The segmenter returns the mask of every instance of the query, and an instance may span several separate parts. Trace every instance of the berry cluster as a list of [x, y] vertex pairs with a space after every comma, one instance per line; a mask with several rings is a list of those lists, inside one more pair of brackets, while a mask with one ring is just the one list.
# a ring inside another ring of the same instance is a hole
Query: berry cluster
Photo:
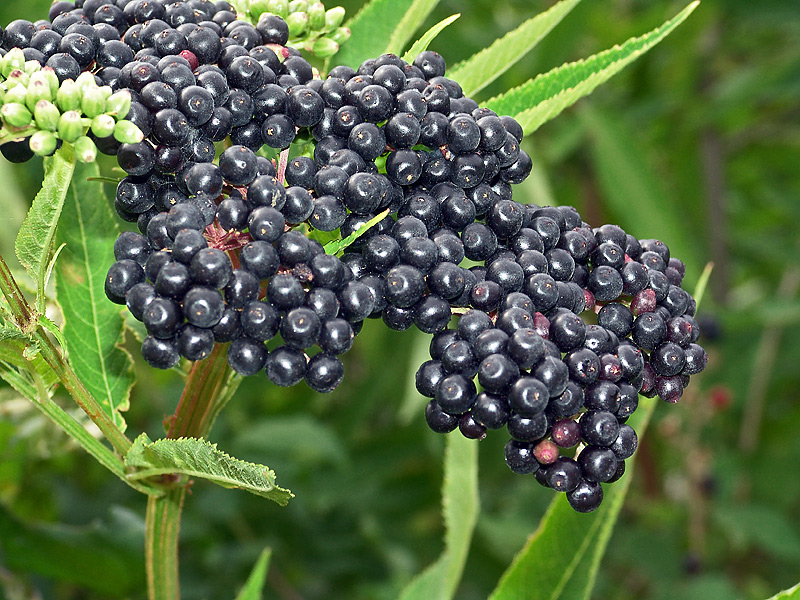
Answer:
[[[146, 325], [142, 356], [154, 367], [171, 368], [183, 357], [193, 361], [207, 357], [217, 343], [226, 344], [229, 365], [244, 376], [264, 371], [275, 384], [288, 387], [304, 379], [312, 389], [329, 393], [343, 380], [343, 366], [338, 357], [349, 349], [366, 318], [380, 318], [393, 330], [415, 327], [432, 335], [430, 357], [415, 375], [418, 391], [430, 398], [425, 417], [432, 430], [444, 433], [458, 428], [467, 438], [482, 439], [488, 429], [507, 428], [506, 462], [514, 472], [533, 474], [544, 485], [565, 493], [576, 511], [590, 512], [603, 500], [600, 483], [618, 480], [637, 445], [636, 433], [625, 423], [637, 406], [639, 393], [676, 403], [691, 375], [702, 371], [708, 358], [699, 344], [694, 299], [680, 287], [685, 268], [659, 240], [638, 240], [612, 224], [592, 230], [573, 208], [524, 205], [513, 200], [512, 188], [531, 173], [531, 159], [520, 147], [523, 131], [515, 120], [478, 106], [445, 72], [445, 61], [436, 52], [424, 51], [410, 65], [391, 53], [364, 62], [356, 69], [338, 65], [323, 79], [289, 43], [291, 27], [276, 14], [263, 13], [255, 26], [239, 20], [227, 1], [80, 0], [55, 2], [48, 22], [13, 22], [4, 32], [3, 47], [23, 47], [26, 58], [44, 61], [62, 81], [90, 68], [101, 82], [132, 95], [128, 117], [145, 135], [139, 143], [121, 143], [112, 136], [94, 138], [101, 151], [114, 154], [127, 175], [118, 185], [114, 207], [124, 220], [137, 223], [140, 233], [124, 232], [114, 246], [116, 261], [108, 271], [105, 293]], [[315, 240], [337, 230], [340, 239], [356, 239], [339, 258]], [[266, 146], [277, 152], [277, 161], [261, 156]], [[289, 159], [289, 146], [301, 153]]]
[[[466, 438], [483, 439], [488, 429], [506, 428], [511, 438], [505, 448], [505, 462], [515, 473], [534, 474], [542, 485], [565, 492], [572, 507], [584, 513], [595, 509], [603, 499], [601, 482], [615, 482], [624, 472], [624, 461], [636, 451], [637, 434], [626, 422], [638, 406], [638, 395], [659, 396], [670, 404], [678, 401], [691, 376], [703, 370], [708, 356], [697, 342], [700, 331], [694, 315], [695, 301], [680, 286], [684, 271], [684, 263], [670, 256], [667, 246], [657, 240], [638, 240], [612, 224], [592, 230], [573, 208], [522, 206], [523, 222], [511, 236], [503, 240], [489, 218], [481, 234], [490, 255], [482, 266], [470, 268], [478, 281], [471, 289], [467, 307], [455, 328], [438, 331], [430, 342], [430, 359], [416, 373], [418, 392], [432, 399], [426, 409], [426, 419], [432, 430], [445, 433], [458, 428]], [[461, 238], [465, 249], [469, 244], [466, 229]], [[580, 448], [570, 457], [561, 449]]]

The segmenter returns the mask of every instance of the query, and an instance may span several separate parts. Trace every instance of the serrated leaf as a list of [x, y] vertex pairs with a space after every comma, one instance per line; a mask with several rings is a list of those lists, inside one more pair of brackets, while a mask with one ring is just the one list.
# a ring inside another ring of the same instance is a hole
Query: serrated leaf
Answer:
[[261, 600], [262, 596], [262, 592], [266, 579], [271, 553], [270, 549], [266, 548], [260, 555], [248, 579], [236, 597], [236, 600]]
[[[490, 600], [526, 600], [531, 597], [531, 590], [539, 590], [542, 600], [589, 600], [599, 567], [631, 481], [634, 458], [628, 459], [626, 473], [620, 481], [604, 486], [605, 497], [600, 507], [590, 514], [578, 514], [570, 506], [564, 494], [559, 494], [550, 505], [537, 530], [517, 555], [490, 596]], [[641, 439], [658, 400], [640, 398], [640, 406], [628, 422], [637, 432]]]
[[414, 0], [413, 4], [406, 12], [402, 19], [396, 24], [388, 43], [384, 51], [386, 53], [400, 54], [413, 35], [437, 5], [440, 0]]
[[562, 65], [488, 101], [486, 105], [497, 113], [514, 116], [522, 126], [527, 135], [599, 86], [661, 41], [689, 16], [700, 2], [696, 0], [685, 8], [675, 17], [656, 29], [640, 37], [630, 39], [623, 44], [579, 61]]
[[[427, 10], [425, 17], [439, 0], [372, 0], [367, 3], [344, 25], [351, 29], [351, 37], [335, 56], [336, 63], [357, 67], [366, 59], [375, 58], [387, 50], [387, 40], [393, 40], [396, 32], [402, 23], [407, 27], [420, 16], [409, 16], [412, 10]], [[412, 30], [404, 33], [407, 42], [424, 19], [423, 16]], [[402, 46], [396, 52], [402, 51]]]
[[135, 441], [125, 457], [126, 466], [133, 471], [127, 477], [134, 480], [175, 473], [197, 478], [201, 478], [226, 488], [238, 488], [272, 500], [283, 506], [293, 495], [290, 491], [276, 486], [274, 472], [265, 466], [236, 459], [217, 449], [217, 446], [203, 439], [192, 438], [162, 439], [152, 442], [146, 434], [141, 434]]
[[800, 600], [800, 583], [791, 588], [782, 591], [767, 600]]
[[461, 16], [460, 14], [455, 14], [437, 23], [432, 27], [415, 42], [407, 52], [403, 55], [402, 59], [409, 63], [413, 63], [416, 56], [420, 53], [426, 50], [435, 37], [443, 30]]
[[32, 337], [22, 332], [19, 328], [2, 324], [0, 327], [0, 342], [7, 340], [17, 340], [30, 342], [32, 343], [33, 339]]
[[525, 21], [518, 27], [471, 57], [455, 65], [448, 70], [447, 77], [459, 82], [466, 96], [472, 96], [509, 69], [531, 50], [548, 33], [578, 4], [581, 0], [563, 0], [546, 11]]
[[478, 448], [476, 442], [456, 434], [447, 436], [444, 467], [445, 472], [442, 492], [443, 512], [445, 527], [445, 549], [437, 561], [413, 580], [403, 591], [400, 600], [448, 600], [454, 597], [465, 566], [475, 525], [479, 514], [478, 479], [478, 468], [477, 464]]
[[110, 302], [105, 295], [104, 286], [107, 269], [114, 261], [113, 245], [118, 232], [116, 221], [110, 210], [101, 183], [88, 181], [86, 177], [97, 177], [98, 169], [96, 163], [79, 164], [75, 168], [75, 174], [66, 197], [56, 239], [65, 246], [56, 266], [57, 299], [61, 307], [64, 321], [62, 330], [69, 362], [90, 393], [95, 397], [120, 430], [125, 431], [126, 423], [120, 412], [128, 410], [130, 392], [134, 383], [133, 361], [129, 353], [123, 349], [125, 319], [119, 306]]
[[389, 209], [387, 209], [371, 219], [354, 232], [345, 238], [338, 240], [332, 241], [325, 245], [324, 249], [327, 254], [336, 254], [346, 248], [370, 229], [386, 217], [389, 213]]
[[20, 228], [15, 241], [15, 251], [20, 262], [37, 285], [38, 299], [43, 303], [46, 276], [51, 257], [56, 229], [76, 162], [71, 144], [65, 144], [52, 156], [44, 160], [44, 177], [41, 189], [37, 194]]

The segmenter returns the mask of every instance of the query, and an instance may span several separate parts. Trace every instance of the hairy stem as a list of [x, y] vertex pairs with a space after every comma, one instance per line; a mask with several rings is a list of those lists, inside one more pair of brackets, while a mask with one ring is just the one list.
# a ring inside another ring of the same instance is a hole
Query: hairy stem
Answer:
[[56, 374], [66, 390], [77, 404], [98, 427], [119, 454], [125, 455], [132, 443], [115, 424], [99, 403], [84, 386], [63, 355], [56, 347], [48, 336], [46, 331], [39, 321], [39, 314], [30, 307], [2, 256], [0, 254], [0, 289], [7, 301], [17, 326], [34, 338], [37, 347], [43, 358]]
[[[239, 378], [233, 376], [227, 362], [227, 344], [216, 344], [213, 351], [206, 359], [196, 362], [192, 367], [176, 410], [170, 421], [168, 438], [192, 437], [197, 438], [205, 437], [210, 430], [215, 418], [238, 384]], [[180, 596], [178, 564], [178, 547], [181, 513], [186, 491], [184, 484], [173, 488], [164, 496], [149, 498], [146, 516], [146, 564], [149, 600], [178, 600]]]

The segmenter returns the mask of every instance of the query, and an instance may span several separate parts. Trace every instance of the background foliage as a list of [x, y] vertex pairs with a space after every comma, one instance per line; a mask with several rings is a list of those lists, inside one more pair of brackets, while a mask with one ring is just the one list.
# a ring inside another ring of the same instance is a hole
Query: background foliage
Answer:
[[[800, 405], [797, 401], [800, 310], [799, 290], [800, 152], [800, 21], [794, 0], [706, 0], [664, 43], [562, 116], [539, 129], [527, 143], [536, 171], [514, 196], [526, 202], [573, 204], [592, 225], [615, 221], [638, 237], [659, 237], [682, 252], [690, 285], [710, 259], [716, 266], [701, 310], [711, 362], [677, 407], [658, 406], [638, 455], [635, 477], [600, 571], [594, 598], [697, 600], [762, 599], [797, 582], [800, 559], [800, 478], [796, 477], [800, 442]], [[321, 397], [304, 387], [277, 390], [262, 376], [244, 382], [210, 437], [239, 459], [268, 463], [297, 497], [285, 508], [251, 495], [196, 483], [183, 519], [181, 572], [184, 599], [232, 598], [266, 545], [272, 549], [266, 594], [270, 599], [395, 598], [412, 576], [436, 560], [441, 550], [440, 493], [443, 439], [427, 431], [411, 377], [426, 352], [424, 339], [370, 322], [346, 360], [347, 378], [335, 393]], [[5, 386], [0, 389], [0, 597], [65, 599], [143, 597], [143, 499], [112, 477]], [[553, 495], [527, 478], [512, 475], [502, 463], [503, 436], [490, 436], [480, 444], [480, 516], [458, 599], [483, 599], [537, 524]], [[483, 100], [563, 62], [586, 56], [654, 28], [683, 7], [683, 2], [634, 0], [581, 3], [521, 64], [507, 72], [476, 96]], [[425, 22], [422, 30], [454, 13], [463, 15], [431, 44], [453, 65], [551, 4], [542, 0], [442, 0]], [[138, 359], [130, 410], [125, 416], [129, 429], [161, 437], [161, 417], [172, 412], [180, 392], [178, 376], [149, 369]], [[9, 260], [14, 236], [41, 179], [41, 161], [12, 166], [0, 160], [3, 215], [0, 250]], [[50, 0], [8, 0], [0, 5], [0, 22], [46, 16]], [[361, 0], [341, 0], [352, 16]]]

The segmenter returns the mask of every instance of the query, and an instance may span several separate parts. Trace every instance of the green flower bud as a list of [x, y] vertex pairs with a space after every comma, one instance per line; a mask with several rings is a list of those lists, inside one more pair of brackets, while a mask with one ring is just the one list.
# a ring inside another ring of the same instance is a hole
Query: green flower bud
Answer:
[[67, 78], [60, 86], [56, 94], [56, 103], [63, 112], [81, 109], [81, 93], [75, 81]]
[[27, 90], [26, 86], [21, 85], [17, 85], [8, 89], [5, 95], [5, 103], [18, 103], [26, 105], [27, 99]]
[[291, 13], [305, 12], [308, 10], [309, 4], [308, 0], [290, 0], [288, 7], [288, 11], [291, 15]]
[[38, 128], [42, 130], [52, 131], [56, 131], [61, 114], [57, 107], [50, 101], [42, 99], [37, 102], [34, 109], [34, 117]]
[[296, 38], [302, 36], [306, 31], [308, 27], [308, 14], [305, 12], [295, 12], [288, 15], [285, 20], [288, 26], [290, 38]]
[[97, 148], [93, 140], [86, 136], [80, 136], [74, 143], [75, 156], [78, 161], [85, 163], [93, 162], [97, 156]]
[[116, 120], [123, 119], [129, 112], [131, 104], [131, 96], [129, 91], [121, 90], [121, 91], [114, 93], [106, 99], [106, 110], [107, 114], [114, 116]]
[[100, 87], [90, 87], [88, 86], [83, 89], [83, 95], [81, 103], [81, 108], [83, 112], [87, 117], [92, 118], [106, 111], [106, 101]]
[[114, 138], [121, 143], [138, 143], [142, 141], [144, 136], [140, 129], [132, 122], [124, 120], [121, 120], [116, 123], [114, 130]]
[[323, 29], [325, 25], [325, 17], [326, 13], [324, 4], [321, 2], [314, 2], [309, 7], [308, 11], [307, 11], [309, 19], [309, 27], [311, 31], [318, 31]]
[[327, 58], [334, 55], [339, 49], [339, 44], [327, 37], [319, 37], [313, 44], [312, 49], [312, 53], [319, 58]]
[[325, 14], [325, 31], [328, 32], [332, 31], [341, 26], [345, 16], [345, 8], [338, 6], [327, 10]]
[[26, 106], [32, 110], [40, 100], [52, 101], [53, 99], [49, 83], [41, 73], [41, 70], [32, 76], [27, 86], [26, 101]]
[[22, 49], [17, 48], [13, 48], [4, 56], [0, 62], [0, 71], [5, 78], [9, 77], [12, 71], [24, 69], [25, 63], [25, 58]]
[[31, 113], [24, 104], [16, 102], [12, 102], [3, 105], [0, 109], [0, 116], [6, 125], [16, 128], [20, 128], [30, 126], [33, 118]]
[[72, 143], [79, 137], [85, 134], [80, 113], [78, 111], [70, 110], [62, 114], [59, 120], [58, 127], [58, 136], [64, 141]]
[[91, 130], [93, 134], [99, 138], [104, 138], [113, 134], [114, 132], [116, 122], [112, 116], [106, 114], [95, 116], [95, 118], [91, 121]]
[[30, 148], [37, 156], [50, 156], [55, 152], [58, 141], [55, 135], [49, 131], [36, 131], [29, 139]]
[[284, 18], [288, 15], [289, 11], [289, 4], [288, 0], [268, 0], [267, 5], [267, 12], [269, 12]]
[[350, 29], [346, 27], [340, 27], [327, 36], [341, 46], [343, 44], [349, 40], [351, 33]]

